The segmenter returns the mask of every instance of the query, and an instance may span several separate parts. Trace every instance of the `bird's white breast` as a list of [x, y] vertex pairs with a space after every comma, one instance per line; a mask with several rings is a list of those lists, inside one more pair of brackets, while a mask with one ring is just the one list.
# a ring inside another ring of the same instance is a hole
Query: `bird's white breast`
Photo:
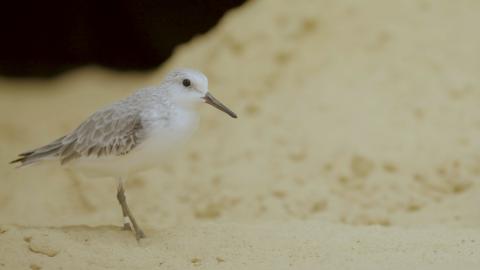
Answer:
[[162, 122], [155, 125], [148, 131], [146, 141], [140, 146], [143, 148], [148, 148], [154, 156], [161, 157], [186, 140], [190, 138], [197, 126], [198, 119], [196, 113], [192, 111], [181, 109], [177, 109], [166, 122]]

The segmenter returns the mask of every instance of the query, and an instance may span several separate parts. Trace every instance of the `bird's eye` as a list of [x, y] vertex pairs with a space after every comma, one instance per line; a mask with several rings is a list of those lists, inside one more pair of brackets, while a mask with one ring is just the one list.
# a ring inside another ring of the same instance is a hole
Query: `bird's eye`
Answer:
[[183, 86], [188, 87], [191, 85], [191, 81], [188, 79], [184, 79], [182, 82]]

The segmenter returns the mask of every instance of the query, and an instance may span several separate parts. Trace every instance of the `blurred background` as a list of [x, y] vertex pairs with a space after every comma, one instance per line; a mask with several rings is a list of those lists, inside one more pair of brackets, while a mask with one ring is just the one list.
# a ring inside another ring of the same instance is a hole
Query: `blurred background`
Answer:
[[[158, 268], [158, 253], [180, 269], [198, 266], [198, 257], [205, 266], [257, 269], [252, 264], [265, 261], [263, 269], [306, 262], [300, 269], [314, 269], [327, 264], [322, 269], [375, 269], [382, 261], [385, 269], [440, 269], [451, 269], [443, 263], [447, 261], [457, 269], [480, 269], [480, 94], [480, 1], [422, 0], [387, 1], [327, 0], [260, 0], [252, 1], [119, 1], [112, 3], [90, 1], [50, 3], [2, 3], [0, 55], [0, 250], [11, 250], [6, 269], [25, 269], [13, 247], [26, 252], [28, 260], [35, 263], [39, 255], [27, 250], [29, 235], [66, 250], [50, 261], [59, 262], [63, 257], [65, 270], [71, 260], [89, 270], [90, 257], [117, 265], [112, 269], [135, 268]], [[184, 148], [158, 163], [158, 167], [131, 178], [126, 185], [130, 207], [147, 233], [156, 237], [151, 242], [154, 253], [131, 247], [134, 238], [117, 230], [123, 222], [115, 195], [116, 180], [87, 178], [56, 166], [34, 166], [16, 171], [9, 163], [19, 153], [54, 140], [77, 127], [92, 112], [132, 93], [135, 89], [156, 84], [171, 68], [185, 66], [199, 69], [207, 75], [211, 92], [240, 116], [235, 120], [208, 106], [200, 106], [201, 121], [197, 132]], [[13, 233], [2, 233], [2, 224], [20, 224], [7, 228]], [[398, 262], [397, 267], [390, 267], [392, 257]], [[112, 243], [119, 244], [110, 252]]]
[[214, 26], [226, 11], [242, 4], [245, 0], [198, 0], [160, 1], [150, 0], [128, 1], [124, 0], [118, 1], [73, 0], [60, 2], [12, 1], [3, 4], [0, 13], [0, 30], [2, 37], [0, 44], [0, 75], [20, 77], [49, 77], [83, 65], [98, 65], [117, 70], [129, 71], [134, 70], [150, 70], [157, 67], [170, 56], [175, 46], [188, 41], [194, 36], [204, 33]]
[[[480, 3], [466, 1], [453, 5], [448, 1], [411, 0], [395, 4], [374, 0], [361, 4], [354, 1], [300, 1], [294, 5], [287, 1], [149, 1], [110, 2], [77, 1], [54, 4], [17, 2], [2, 8], [0, 55], [0, 166], [4, 188], [0, 192], [0, 214], [3, 220], [25, 224], [53, 225], [83, 223], [101, 224], [116, 223], [116, 199], [107, 192], [113, 185], [109, 181], [87, 184], [93, 179], [73, 177], [57, 167], [39, 166], [16, 171], [8, 163], [18, 153], [46, 143], [72, 130], [91, 113], [145, 86], [158, 83], [169, 69], [180, 66], [198, 68], [208, 76], [211, 92], [241, 116], [235, 122], [207, 106], [200, 109], [202, 124], [190, 144], [166, 161], [159, 162], [159, 169], [147, 172], [131, 183], [133, 205], [138, 200], [156, 210], [150, 215], [137, 214], [142, 223], [164, 226], [213, 219], [238, 220], [326, 220], [354, 225], [417, 225], [421, 223], [444, 223], [468, 226], [480, 224], [476, 184], [480, 177], [480, 121], [477, 101], [480, 97], [479, 37], [476, 28]], [[53, 215], [57, 211], [73, 211], [79, 208], [64, 201], [86, 207], [84, 215]], [[49, 215], [39, 210], [55, 197], [61, 204], [54, 206]], [[79, 200], [68, 201], [68, 196], [77, 196]], [[31, 215], [32, 204], [39, 208]], [[165, 187], [172, 192], [163, 194]]]

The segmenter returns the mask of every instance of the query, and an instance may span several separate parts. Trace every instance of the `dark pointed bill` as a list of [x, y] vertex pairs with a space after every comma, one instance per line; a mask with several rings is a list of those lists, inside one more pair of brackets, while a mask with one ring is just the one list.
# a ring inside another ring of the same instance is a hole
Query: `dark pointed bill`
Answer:
[[237, 118], [237, 115], [223, 104], [219, 101], [212, 95], [209, 93], [207, 93], [203, 98], [207, 104], [211, 105], [216, 108], [226, 113], [233, 118]]

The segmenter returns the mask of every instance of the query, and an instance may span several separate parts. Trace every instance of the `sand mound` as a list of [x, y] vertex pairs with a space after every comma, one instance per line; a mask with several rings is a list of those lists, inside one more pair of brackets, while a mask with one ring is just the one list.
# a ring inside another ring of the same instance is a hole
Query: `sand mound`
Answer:
[[[61, 266], [65, 268], [151, 268], [156, 265], [171, 269], [202, 268], [327, 268], [402, 269], [412, 267], [426, 269], [479, 268], [478, 244], [480, 240], [480, 191], [479, 110], [480, 90], [478, 52], [480, 37], [478, 33], [480, 3], [469, 1], [369, 1], [368, 5], [351, 1], [301, 1], [295, 2], [266, 0], [249, 3], [229, 14], [216, 29], [179, 48], [170, 61], [154, 74], [118, 74], [96, 69], [79, 70], [51, 81], [0, 81], [0, 141], [0, 169], [2, 185], [0, 192], [0, 221], [4, 232], [0, 236], [0, 266], [9, 269]], [[82, 226], [120, 225], [121, 219], [114, 192], [116, 183], [110, 179], [86, 179], [58, 168], [42, 167], [14, 170], [6, 164], [16, 153], [49, 141], [70, 130], [95, 109], [126, 95], [133, 89], [159, 81], [164, 73], [174, 66], [190, 66], [201, 69], [209, 76], [211, 91], [239, 114], [240, 118], [233, 120], [210, 108], [203, 107], [201, 127], [192, 142], [159, 169], [146, 172], [131, 180], [127, 186], [131, 207], [151, 238], [138, 246], [133, 238], [114, 227], [86, 227]]]

